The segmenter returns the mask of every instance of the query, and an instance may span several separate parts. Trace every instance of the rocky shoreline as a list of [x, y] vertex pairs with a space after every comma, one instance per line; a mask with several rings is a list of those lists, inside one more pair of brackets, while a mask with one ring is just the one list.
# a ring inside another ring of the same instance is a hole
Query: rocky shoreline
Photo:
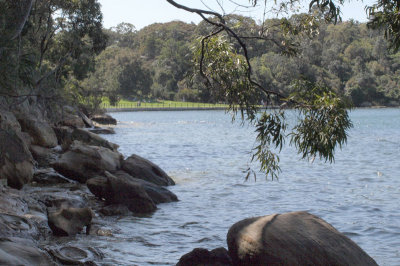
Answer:
[[[117, 151], [119, 147], [96, 134], [114, 134], [113, 128], [102, 128], [106, 125], [116, 124], [116, 120], [106, 115], [88, 117], [73, 107], [64, 107], [62, 119], [52, 124], [36, 106], [30, 106], [29, 108], [0, 112], [0, 265], [101, 265], [104, 254], [94, 246], [72, 246], [59, 241], [62, 237], [109, 236], [113, 233], [105, 227], [102, 219], [107, 216], [145, 215], [150, 214], [157, 210], [157, 204], [178, 201], [178, 197], [166, 188], [176, 183], [162, 169], [153, 163], [135, 154], [125, 158]], [[209, 251], [203, 248], [197, 248], [182, 257], [177, 265], [357, 265], [377, 265], [375, 261], [352, 241], [320, 218], [305, 212], [294, 212], [280, 215], [277, 214], [247, 219], [234, 224], [228, 232], [227, 239], [228, 249], [220, 248]]]
[[147, 214], [156, 211], [157, 204], [176, 201], [178, 197], [165, 187], [176, 184], [161, 168], [136, 154], [125, 159], [118, 151], [118, 145], [109, 142], [95, 133], [110, 134], [114, 133], [112, 128], [102, 128], [98, 125], [116, 124], [116, 120], [107, 115], [95, 116], [90, 119], [72, 107], [64, 107], [64, 117], [58, 124], [52, 124], [33, 107], [29, 107], [29, 112], [20, 111], [10, 112], [3, 109], [0, 113], [0, 176], [2, 181], [0, 196], [0, 265], [60, 265], [64, 264], [83, 265], [93, 265], [101, 262], [103, 254], [94, 247], [77, 247], [57, 244], [51, 245], [60, 237], [81, 234], [104, 236], [112, 234], [109, 230], [102, 228], [101, 217], [113, 215]]

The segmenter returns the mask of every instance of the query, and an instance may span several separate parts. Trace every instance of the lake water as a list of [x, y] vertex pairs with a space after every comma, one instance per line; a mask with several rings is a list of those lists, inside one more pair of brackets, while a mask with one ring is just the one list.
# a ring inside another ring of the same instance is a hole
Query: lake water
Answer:
[[349, 133], [348, 144], [336, 153], [336, 163], [330, 164], [316, 160], [312, 163], [300, 159], [293, 148], [285, 148], [280, 155], [282, 172], [278, 181], [266, 181], [262, 175], [258, 175], [257, 180], [243, 181], [250, 157], [249, 152], [254, 145], [254, 129], [231, 122], [231, 116], [222, 111], [147, 112], [111, 113], [120, 122], [114, 135], [104, 136], [109, 140], [120, 145], [120, 150], [126, 157], [134, 153], [153, 161], [160, 166], [176, 181], [177, 185], [169, 188], [180, 198], [179, 202], [158, 205], [159, 209], [149, 217], [129, 217], [109, 218], [109, 224], [114, 236], [90, 239], [91, 245], [98, 247], [105, 253], [104, 264], [139, 265], [174, 265], [182, 255], [197, 247], [211, 249], [222, 246], [226, 247], [226, 234], [232, 224], [245, 218], [294, 211], [305, 210], [322, 218], [352, 239], [381, 265], [400, 265], [400, 109], [361, 109], [350, 112], [354, 126]]

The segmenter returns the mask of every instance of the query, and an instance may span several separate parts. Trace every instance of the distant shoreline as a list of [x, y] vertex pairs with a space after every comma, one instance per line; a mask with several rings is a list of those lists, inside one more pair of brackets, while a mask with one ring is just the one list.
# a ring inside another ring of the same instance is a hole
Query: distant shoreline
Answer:
[[[104, 108], [104, 109], [106, 113], [121, 112], [134, 112], [155, 111], [199, 111], [220, 110], [227, 110], [227, 107], [147, 107], [143, 108], [139, 107], [129, 107], [125, 108]], [[400, 108], [400, 106], [373, 106], [369, 107], [355, 107], [351, 109], [375, 109], [396, 108]], [[279, 109], [279, 107], [276, 107], [272, 106], [267, 108], [268, 109]], [[285, 108], [288, 109], [292, 109], [290, 108]]]

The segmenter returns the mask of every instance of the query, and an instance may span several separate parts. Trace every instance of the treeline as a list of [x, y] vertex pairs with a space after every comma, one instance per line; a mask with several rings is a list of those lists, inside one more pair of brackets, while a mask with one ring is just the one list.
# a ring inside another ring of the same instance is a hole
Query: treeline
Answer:
[[[296, 38], [293, 44], [300, 50], [297, 56], [282, 55], [278, 42], [267, 42], [254, 39], [246, 40], [255, 80], [268, 89], [278, 91], [287, 95], [291, 92], [292, 81], [302, 77], [314, 82], [320, 82], [326, 84], [341, 95], [351, 98], [355, 106], [382, 105], [400, 105], [400, 53], [391, 53], [387, 48], [387, 43], [382, 32], [369, 30], [365, 24], [350, 21], [336, 24], [337, 25], [321, 23], [315, 38]], [[108, 96], [113, 103], [122, 98], [131, 99], [170, 99], [188, 101], [212, 102], [219, 100], [212, 97], [198, 75], [198, 69], [193, 68], [193, 48], [198, 41], [198, 37], [209, 32], [209, 26], [203, 22], [198, 25], [175, 21], [174, 22], [153, 24], [137, 31], [133, 25], [125, 23], [104, 31], [108, 38], [106, 49], [96, 57], [95, 70], [81, 83], [83, 87]], [[250, 18], [234, 15], [228, 17], [227, 22], [241, 35], [256, 30], [260, 26]], [[277, 20], [272, 19], [266, 21], [263, 26], [277, 24]], [[279, 41], [279, 31], [272, 33], [275, 39]]]

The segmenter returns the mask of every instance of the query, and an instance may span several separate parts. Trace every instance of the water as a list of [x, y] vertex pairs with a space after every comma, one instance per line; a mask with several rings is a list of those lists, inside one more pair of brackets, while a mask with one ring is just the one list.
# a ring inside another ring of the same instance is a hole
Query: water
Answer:
[[120, 151], [126, 156], [134, 153], [149, 159], [157, 164], [173, 177], [177, 185], [169, 188], [180, 198], [179, 202], [158, 205], [159, 209], [149, 217], [136, 217], [108, 218], [114, 237], [83, 239], [100, 248], [105, 254], [104, 264], [139, 265], [174, 265], [182, 255], [197, 247], [211, 249], [222, 246], [226, 247], [226, 234], [231, 225], [240, 220], [248, 217], [303, 210], [308, 211], [323, 218], [358, 244], [381, 265], [400, 265], [400, 165], [399, 161], [400, 147], [400, 109], [365, 109], [352, 111], [351, 117], [354, 124], [348, 143], [342, 150], [337, 152], [335, 164], [326, 164], [317, 160], [312, 163], [300, 160], [292, 148], [285, 148], [280, 156], [282, 172], [278, 181], [267, 181], [259, 174], [256, 181], [243, 182], [250, 157], [249, 152], [254, 145], [254, 134], [251, 128], [243, 127], [238, 123], [231, 123], [230, 116], [220, 111], [153, 112], [119, 113], [112, 114], [120, 123], [116, 129], [116, 135], [104, 136], [109, 140], [120, 145]]

